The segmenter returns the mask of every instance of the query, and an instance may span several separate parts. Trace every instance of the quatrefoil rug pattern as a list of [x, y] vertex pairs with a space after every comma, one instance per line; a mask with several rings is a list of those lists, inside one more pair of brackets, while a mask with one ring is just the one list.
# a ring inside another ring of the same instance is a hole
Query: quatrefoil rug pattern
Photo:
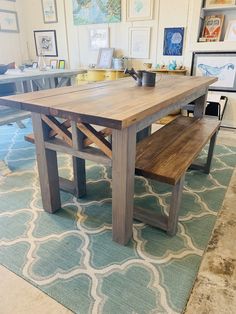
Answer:
[[[236, 162], [236, 147], [216, 146], [212, 170], [210, 176], [196, 171], [187, 172], [177, 236], [170, 237], [164, 232], [135, 221], [133, 228], [133, 238], [125, 248], [113, 242], [111, 234], [111, 169], [88, 162], [87, 169], [88, 195], [80, 200], [67, 193], [61, 193], [62, 207], [58, 212], [52, 215], [43, 211], [41, 202], [34, 146], [24, 141], [24, 135], [31, 132], [31, 123], [28, 119], [25, 130], [11, 126], [1, 126], [0, 145], [0, 160], [4, 160], [11, 171], [7, 176], [0, 176], [0, 263], [43, 291], [56, 300], [76, 313], [110, 313], [114, 314], [181, 313], [185, 306], [196, 276], [204, 250], [207, 245]], [[139, 177], [135, 180], [135, 203], [140, 207], [146, 207], [167, 214], [171, 188], [170, 186]], [[71, 156], [59, 155], [60, 175], [72, 179]], [[205, 149], [200, 157], [200, 159], [207, 157]]]

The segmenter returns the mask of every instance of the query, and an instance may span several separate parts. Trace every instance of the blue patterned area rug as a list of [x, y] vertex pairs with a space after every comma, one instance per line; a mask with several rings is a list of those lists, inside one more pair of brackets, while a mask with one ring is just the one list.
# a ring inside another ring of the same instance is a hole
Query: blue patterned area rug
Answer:
[[[91, 163], [87, 163], [88, 195], [79, 201], [68, 193], [62, 193], [62, 208], [56, 214], [51, 215], [43, 211], [40, 196], [34, 146], [24, 141], [23, 135], [31, 132], [31, 124], [28, 120], [26, 129], [19, 129], [13, 126], [4, 126], [0, 128], [0, 160], [4, 160], [12, 172], [0, 178], [0, 263], [17, 274], [74, 312], [83, 314], [92, 313], [132, 314], [157, 313], [181, 313], [184, 309], [190, 293], [205, 249], [212, 231], [236, 162], [236, 148], [217, 146], [211, 174], [208, 176], [200, 172], [192, 171], [187, 173], [177, 236], [170, 237], [160, 230], [135, 222], [133, 227], [134, 237], [125, 248], [112, 241], [111, 228], [111, 169]], [[170, 186], [138, 177], [135, 184], [135, 203], [140, 207], [148, 207], [154, 211], [167, 212], [170, 198]], [[68, 178], [72, 178], [71, 157], [59, 154], [60, 174]], [[200, 158], [206, 157], [205, 150]]]

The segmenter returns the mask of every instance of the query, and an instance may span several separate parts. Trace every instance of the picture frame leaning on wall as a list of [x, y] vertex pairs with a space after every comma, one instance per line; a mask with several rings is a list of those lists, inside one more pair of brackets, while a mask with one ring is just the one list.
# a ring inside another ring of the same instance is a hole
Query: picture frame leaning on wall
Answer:
[[36, 54], [37, 56], [42, 55], [46, 57], [57, 57], [58, 55], [57, 43], [56, 32], [55, 30], [37, 30], [35, 31], [34, 32], [35, 46], [36, 50]]
[[191, 73], [192, 76], [198, 76], [217, 77], [218, 81], [213, 84], [209, 86], [209, 90], [215, 91], [236, 92], [236, 51], [234, 52], [193, 52], [192, 60]]

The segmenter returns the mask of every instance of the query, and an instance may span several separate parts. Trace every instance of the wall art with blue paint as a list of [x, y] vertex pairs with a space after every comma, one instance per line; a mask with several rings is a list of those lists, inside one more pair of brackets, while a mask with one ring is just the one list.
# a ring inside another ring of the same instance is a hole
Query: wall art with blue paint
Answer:
[[165, 28], [164, 31], [164, 40], [163, 55], [175, 56], [179, 56], [182, 55], [183, 47], [184, 32], [184, 28], [179, 27], [177, 28]]

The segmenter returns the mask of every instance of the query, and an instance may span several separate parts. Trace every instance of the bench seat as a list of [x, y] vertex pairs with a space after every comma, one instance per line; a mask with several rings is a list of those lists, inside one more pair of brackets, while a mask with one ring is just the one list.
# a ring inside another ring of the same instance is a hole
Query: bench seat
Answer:
[[[196, 169], [203, 169], [205, 173], [209, 173], [217, 132], [220, 126], [220, 122], [216, 120], [204, 118], [192, 118], [180, 116], [176, 119], [137, 144], [136, 163], [136, 174], [173, 185], [172, 197], [170, 206], [169, 217], [161, 217], [155, 214], [151, 211], [147, 209], [135, 209], [134, 214], [135, 218], [144, 222], [160, 228], [166, 230], [168, 234], [173, 235], [177, 232], [178, 213], [180, 205], [183, 187], [184, 177], [187, 170], [190, 166]], [[210, 139], [210, 142], [206, 164], [204, 165], [194, 165], [193, 162]]]

